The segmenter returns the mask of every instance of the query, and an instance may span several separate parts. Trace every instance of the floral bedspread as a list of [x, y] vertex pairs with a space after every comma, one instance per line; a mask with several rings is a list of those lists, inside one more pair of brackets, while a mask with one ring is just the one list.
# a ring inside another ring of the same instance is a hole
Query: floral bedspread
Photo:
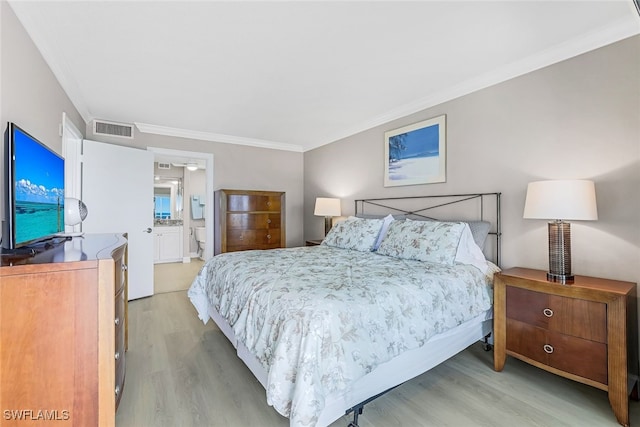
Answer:
[[289, 417], [291, 426], [314, 426], [324, 406], [324, 398], [329, 394], [343, 389], [378, 366], [405, 351], [421, 346], [432, 336], [454, 327], [489, 309], [492, 303], [492, 275], [485, 275], [473, 266], [460, 264], [451, 266], [425, 262], [399, 259], [376, 254], [322, 246], [226, 253], [213, 257], [203, 268], [194, 281], [188, 293], [202, 320], [208, 321], [206, 303], [210, 304], [228, 321], [239, 341], [254, 353], [268, 374], [266, 391], [268, 403], [283, 415]]

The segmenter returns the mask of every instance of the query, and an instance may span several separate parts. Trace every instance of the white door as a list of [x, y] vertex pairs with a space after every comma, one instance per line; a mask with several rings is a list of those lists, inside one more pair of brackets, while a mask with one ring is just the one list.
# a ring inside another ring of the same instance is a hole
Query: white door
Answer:
[[128, 233], [128, 260], [129, 300], [153, 295], [153, 275], [154, 241], [152, 232], [153, 222], [153, 152], [92, 141], [84, 140], [82, 159], [82, 201], [87, 205], [88, 215], [81, 227], [85, 233], [105, 233], [124, 232]]

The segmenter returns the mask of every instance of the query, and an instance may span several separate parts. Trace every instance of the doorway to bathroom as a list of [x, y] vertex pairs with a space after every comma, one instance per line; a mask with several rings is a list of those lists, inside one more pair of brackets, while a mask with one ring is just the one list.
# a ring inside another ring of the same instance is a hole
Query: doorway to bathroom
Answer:
[[153, 207], [154, 229], [154, 293], [181, 291], [186, 290], [206, 259], [213, 255], [213, 154], [207, 153], [149, 147], [148, 150], [154, 152], [154, 194]]

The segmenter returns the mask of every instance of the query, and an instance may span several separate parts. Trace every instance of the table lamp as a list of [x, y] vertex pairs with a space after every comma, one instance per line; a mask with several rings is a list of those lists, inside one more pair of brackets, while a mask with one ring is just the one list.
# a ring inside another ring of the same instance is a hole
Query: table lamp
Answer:
[[336, 198], [327, 198], [317, 197], [315, 205], [314, 215], [319, 216], [325, 216], [325, 237], [330, 230], [332, 226], [332, 217], [339, 216], [341, 215], [340, 199]]
[[549, 270], [547, 274], [547, 280], [564, 284], [573, 283], [574, 277], [571, 271], [571, 250], [570, 223], [565, 220], [598, 220], [594, 181], [582, 180], [550, 180], [533, 182], [528, 184], [523, 218], [532, 219], [545, 219], [554, 221], [548, 223], [549, 245]]

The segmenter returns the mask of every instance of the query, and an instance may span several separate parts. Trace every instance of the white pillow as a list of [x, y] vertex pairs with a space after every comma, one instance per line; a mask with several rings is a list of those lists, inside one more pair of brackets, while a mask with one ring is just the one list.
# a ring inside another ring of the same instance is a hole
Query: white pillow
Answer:
[[466, 222], [460, 238], [455, 258], [455, 262], [459, 263], [472, 265], [479, 269], [482, 273], [486, 274], [488, 268], [488, 264], [482, 251], [475, 241], [469, 225]]
[[394, 216], [390, 214], [383, 218], [383, 223], [381, 228], [377, 239], [373, 247], [373, 251], [376, 251], [379, 247], [387, 232], [390, 225], [394, 220]]

